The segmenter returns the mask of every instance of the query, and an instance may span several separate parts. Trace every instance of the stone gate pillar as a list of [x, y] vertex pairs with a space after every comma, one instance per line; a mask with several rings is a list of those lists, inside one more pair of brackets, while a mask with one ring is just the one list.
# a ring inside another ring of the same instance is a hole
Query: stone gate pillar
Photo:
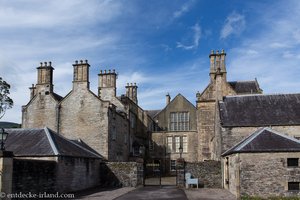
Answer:
[[13, 153], [9, 151], [0, 151], [0, 189], [1, 199], [9, 199], [5, 197], [7, 194], [11, 194], [12, 192], [12, 186], [13, 168]]
[[179, 158], [178, 160], [177, 158], [176, 164], [177, 176], [176, 178], [177, 182], [177, 186], [180, 187], [185, 187], [185, 160], [183, 158]]

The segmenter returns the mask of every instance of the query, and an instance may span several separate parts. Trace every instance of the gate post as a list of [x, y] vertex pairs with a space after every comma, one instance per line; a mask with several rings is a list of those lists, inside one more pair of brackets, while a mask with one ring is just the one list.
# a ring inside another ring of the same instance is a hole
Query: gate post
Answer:
[[184, 158], [179, 158], [179, 160], [178, 158], [176, 162], [177, 164], [176, 172], [177, 170], [176, 177], [177, 175], [176, 179], [177, 185], [179, 187], [184, 187], [185, 185], [185, 162]]
[[13, 153], [9, 151], [0, 150], [0, 185], [1, 199], [9, 199], [5, 197], [7, 194], [11, 194], [12, 192], [12, 186], [13, 168]]

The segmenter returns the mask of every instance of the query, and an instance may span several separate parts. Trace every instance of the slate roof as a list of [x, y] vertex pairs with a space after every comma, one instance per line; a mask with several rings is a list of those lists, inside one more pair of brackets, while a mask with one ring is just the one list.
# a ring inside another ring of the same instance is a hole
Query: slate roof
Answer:
[[153, 119], [161, 110], [146, 110], [147, 114]]
[[276, 132], [276, 131], [269, 128], [260, 128], [255, 132], [245, 139], [233, 147], [222, 154], [222, 156], [226, 156], [235, 153], [249, 153], [270, 152], [300, 152], [300, 140], [298, 140], [292, 137]]
[[42, 129], [5, 129], [9, 134], [5, 143], [5, 149], [13, 152], [15, 157], [39, 157], [68, 156], [73, 157], [96, 158], [101, 159], [102, 157], [98, 154], [80, 145], [79, 145], [72, 141], [67, 139], [46, 127]]
[[54, 98], [58, 101], [60, 101], [64, 98], [63, 97], [53, 92], [52, 94]]
[[237, 94], [256, 94], [261, 93], [261, 90], [258, 85], [257, 81], [232, 81], [227, 83], [235, 90]]
[[261, 126], [280, 125], [300, 125], [300, 94], [278, 94], [276, 95], [254, 95], [232, 96], [227, 96], [223, 98], [223, 101], [220, 101], [219, 104], [221, 123], [222, 127], [235, 127], [256, 126], [263, 127]]

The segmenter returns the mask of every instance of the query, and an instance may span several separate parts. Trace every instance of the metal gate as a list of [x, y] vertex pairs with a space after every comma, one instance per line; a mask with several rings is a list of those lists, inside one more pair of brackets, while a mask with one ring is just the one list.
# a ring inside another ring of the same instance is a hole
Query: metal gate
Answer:
[[161, 175], [162, 177], [161, 162], [159, 161], [150, 161], [145, 163], [144, 172], [144, 185], [147, 186], [160, 186], [161, 184]]

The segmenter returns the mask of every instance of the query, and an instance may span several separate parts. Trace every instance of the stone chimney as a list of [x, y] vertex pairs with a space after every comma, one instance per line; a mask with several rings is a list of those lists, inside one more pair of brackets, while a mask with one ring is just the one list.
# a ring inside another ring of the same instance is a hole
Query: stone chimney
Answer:
[[131, 99], [131, 100], [137, 104], [138, 104], [137, 95], [137, 89], [138, 87], [135, 82], [134, 84], [132, 83], [127, 83], [127, 86], [125, 87], [126, 89], [126, 96]]
[[114, 69], [112, 70], [103, 70], [105, 71], [100, 70], [100, 72], [98, 75], [98, 96], [103, 100], [110, 100], [113, 98], [111, 97], [116, 97], [116, 83], [117, 75]]
[[216, 78], [216, 75], [221, 75], [226, 82], [226, 62], [226, 54], [224, 50], [221, 51], [221, 53], [219, 53], [219, 50], [215, 50], [217, 51], [215, 52], [212, 50], [209, 56], [210, 60], [210, 74], [211, 82], [214, 82]]
[[166, 106], [170, 103], [171, 99], [171, 98], [169, 94], [169, 92], [166, 96]]
[[89, 65], [87, 60], [86, 59], [83, 63], [83, 59], [82, 61], [81, 59], [79, 63], [76, 59], [75, 64], [73, 64], [74, 71], [73, 74], [73, 90], [75, 86], [85, 87], [89, 89], [89, 69], [90, 65]]
[[36, 94], [36, 88], [34, 84], [31, 85], [33, 86], [29, 88], [30, 90], [30, 99], [32, 99]]
[[34, 91], [34, 94], [39, 93], [52, 93], [53, 91], [53, 71], [54, 69], [51, 62], [44, 62], [44, 66], [42, 62], [41, 62], [39, 67], [37, 67], [37, 81], [36, 88], [32, 89], [37, 91]]

